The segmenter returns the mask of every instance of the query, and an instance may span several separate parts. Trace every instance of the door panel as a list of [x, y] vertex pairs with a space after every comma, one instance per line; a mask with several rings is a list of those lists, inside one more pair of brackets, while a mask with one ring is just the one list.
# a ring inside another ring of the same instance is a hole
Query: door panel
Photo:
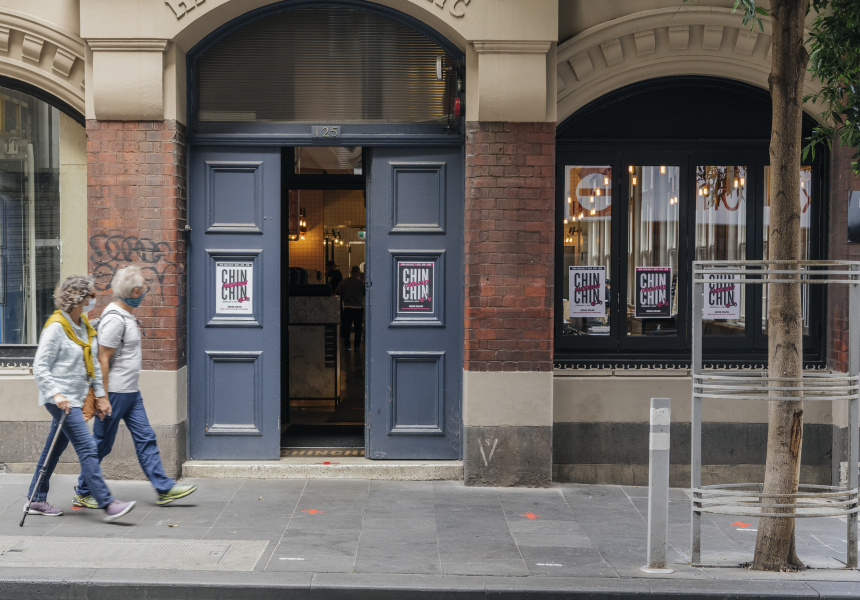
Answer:
[[461, 148], [388, 148], [372, 150], [368, 188], [368, 251], [367, 350], [368, 354], [367, 457], [378, 459], [459, 459], [461, 455], [462, 311], [462, 255], [463, 157]]
[[203, 148], [192, 150], [189, 165], [190, 186], [188, 263], [189, 267], [188, 359], [190, 376], [188, 384], [190, 456], [196, 459], [275, 459], [279, 457], [280, 425], [281, 316], [280, 297], [280, 150], [276, 148]]

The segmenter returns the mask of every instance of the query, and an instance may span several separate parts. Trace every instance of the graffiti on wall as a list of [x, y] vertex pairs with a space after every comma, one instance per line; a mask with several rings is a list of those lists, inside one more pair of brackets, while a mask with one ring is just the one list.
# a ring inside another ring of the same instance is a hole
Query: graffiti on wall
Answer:
[[117, 270], [129, 264], [135, 264], [141, 268], [152, 292], [158, 294], [160, 298], [164, 299], [164, 282], [167, 274], [178, 274], [178, 264], [175, 247], [167, 242], [132, 236], [97, 234], [89, 238], [90, 259], [94, 266], [93, 271], [97, 290], [106, 291], [110, 289], [110, 283]]

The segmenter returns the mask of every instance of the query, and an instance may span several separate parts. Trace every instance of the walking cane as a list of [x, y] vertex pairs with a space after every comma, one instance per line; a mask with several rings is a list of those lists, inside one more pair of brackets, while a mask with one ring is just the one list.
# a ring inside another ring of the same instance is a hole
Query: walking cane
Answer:
[[[33, 495], [35, 495], [38, 491], [43, 477], [46, 471], [46, 467], [52, 454], [63, 425], [66, 419], [67, 413], [63, 412], [56, 431], [41, 469], [35, 487], [34, 485]], [[25, 519], [29, 512], [30, 507], [32, 503], [32, 495], [28, 498], [28, 502], [21, 521], [18, 527], [23, 527]]]

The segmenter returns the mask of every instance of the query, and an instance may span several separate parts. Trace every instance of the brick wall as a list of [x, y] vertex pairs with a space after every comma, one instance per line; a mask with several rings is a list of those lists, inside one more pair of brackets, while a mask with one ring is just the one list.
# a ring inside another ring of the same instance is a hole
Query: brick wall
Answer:
[[[848, 207], [849, 191], [860, 190], [860, 176], [853, 174], [851, 170], [851, 162], [852, 150], [842, 146], [835, 139], [831, 156], [829, 225], [828, 246], [828, 258], [836, 260], [860, 260], [860, 243], [849, 243], [847, 239]], [[847, 370], [848, 299], [847, 291], [838, 286], [831, 286], [828, 301], [828, 362], [831, 367], [843, 371]]]
[[465, 249], [465, 369], [471, 371], [552, 371], [554, 261], [554, 221], [555, 123], [470, 122], [467, 126], [466, 149]]
[[144, 121], [124, 122], [87, 120], [88, 182], [88, 253], [89, 269], [96, 279], [98, 289], [107, 292], [100, 296], [96, 315], [110, 300], [110, 280], [118, 268], [130, 263], [141, 267], [147, 280], [148, 293], [137, 313], [143, 332], [143, 368], [150, 370], [177, 370], [186, 364], [186, 260], [184, 230], [187, 215], [185, 127], [176, 121]]

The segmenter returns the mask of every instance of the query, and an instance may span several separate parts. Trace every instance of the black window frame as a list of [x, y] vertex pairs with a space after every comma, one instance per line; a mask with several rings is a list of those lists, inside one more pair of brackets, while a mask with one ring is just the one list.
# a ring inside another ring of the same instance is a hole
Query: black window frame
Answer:
[[[580, 131], [579, 126], [598, 103], [614, 104], [618, 111], [650, 85], [646, 82], [589, 105], [560, 126], [556, 152], [556, 193], [554, 363], [556, 367], [688, 367], [691, 359], [691, 288], [692, 264], [695, 254], [695, 171], [697, 165], [737, 165], [747, 167], [747, 260], [762, 260], [766, 184], [764, 177], [769, 160], [769, 140], [761, 134], [769, 122], [761, 124], [754, 137], [744, 138], [742, 129], [737, 131], [737, 138], [645, 139], [641, 137], [622, 138], [616, 134], [624, 127], [619, 126], [604, 139], [591, 137], [575, 138], [569, 133]], [[678, 337], [646, 336], [636, 339], [626, 335], [626, 318], [612, 318], [609, 336], [563, 335], [563, 299], [567, 296], [564, 274], [564, 244], [559, 215], [564, 215], [566, 166], [608, 166], [612, 168], [611, 268], [608, 276], [611, 281], [609, 308], [611, 316], [626, 313], [626, 270], [628, 234], [628, 165], [662, 165], [680, 165], [678, 291]], [[767, 334], [762, 332], [763, 310], [761, 286], [749, 286], [745, 301], [746, 327], [744, 336], [706, 336], [704, 351], [706, 363], [745, 366], [765, 364], [767, 359]], [[819, 152], [815, 161], [803, 161], [802, 165], [811, 167], [812, 212], [810, 216], [810, 259], [825, 259], [827, 255], [827, 231], [829, 154]], [[804, 337], [804, 363], [821, 367], [826, 359], [826, 291], [823, 286], [809, 286], [809, 331]], [[766, 92], [741, 84], [708, 78], [673, 78], [686, 85], [695, 85], [697, 81], [746, 93], [755, 101], [770, 103]], [[806, 115], [804, 122], [806, 133], [810, 131], [815, 122]], [[667, 84], [667, 78], [651, 83], [666, 88]]]

